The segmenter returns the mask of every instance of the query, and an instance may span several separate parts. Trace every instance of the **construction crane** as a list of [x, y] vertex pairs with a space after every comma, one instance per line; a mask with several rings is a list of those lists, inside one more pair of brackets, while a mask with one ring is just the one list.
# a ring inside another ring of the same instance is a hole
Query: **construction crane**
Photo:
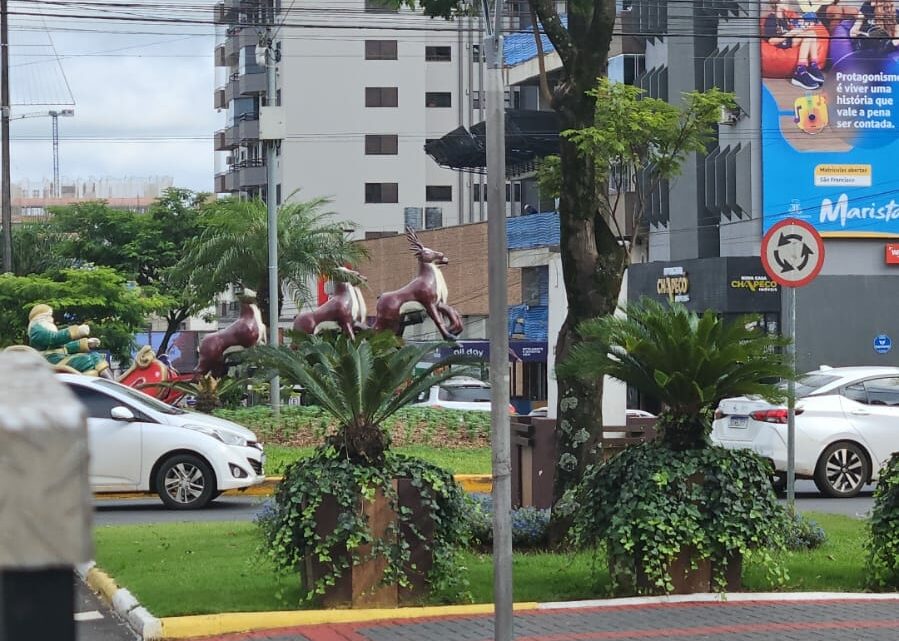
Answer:
[[58, 122], [59, 117], [74, 117], [74, 109], [62, 109], [60, 110], [54, 110], [28, 113], [10, 117], [11, 120], [35, 117], [50, 116], [52, 119], [52, 146], [53, 168], [53, 195], [57, 198], [61, 198], [61, 189], [59, 167], [59, 156], [58, 151], [59, 145]]

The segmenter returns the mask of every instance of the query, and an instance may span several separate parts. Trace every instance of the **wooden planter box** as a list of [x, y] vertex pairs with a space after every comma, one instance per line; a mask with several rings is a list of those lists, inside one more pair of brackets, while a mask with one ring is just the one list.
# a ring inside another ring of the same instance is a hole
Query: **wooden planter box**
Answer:
[[[379, 490], [372, 501], [360, 499], [361, 508], [375, 537], [381, 538], [398, 525], [402, 534], [411, 542], [411, 558], [405, 571], [411, 582], [410, 588], [402, 588], [397, 583], [383, 584], [383, 576], [387, 561], [383, 558], [367, 560], [353, 566], [351, 555], [346, 549], [331, 549], [333, 559], [346, 559], [350, 566], [333, 586], [329, 586], [321, 599], [321, 605], [326, 608], [386, 608], [417, 603], [428, 591], [427, 577], [433, 564], [433, 555], [431, 549], [434, 528], [433, 523], [423, 508], [419, 491], [406, 479], [395, 479], [393, 483], [400, 507], [410, 509], [413, 515], [413, 524], [426, 541], [419, 541], [407, 524], [401, 524], [383, 493]], [[337, 526], [338, 506], [333, 497], [325, 497], [316, 514], [316, 534], [325, 538]], [[308, 583], [312, 584], [326, 572], [319, 559], [307, 557], [305, 561], [305, 572]], [[371, 546], [363, 546], [358, 553], [364, 559], [370, 552]]]

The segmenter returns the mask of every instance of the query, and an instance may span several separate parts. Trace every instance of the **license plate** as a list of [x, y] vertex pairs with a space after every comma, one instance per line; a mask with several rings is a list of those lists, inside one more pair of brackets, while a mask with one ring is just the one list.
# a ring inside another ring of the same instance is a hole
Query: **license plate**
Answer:
[[729, 427], [734, 428], [745, 429], [748, 425], [748, 417], [744, 416], [730, 416]]

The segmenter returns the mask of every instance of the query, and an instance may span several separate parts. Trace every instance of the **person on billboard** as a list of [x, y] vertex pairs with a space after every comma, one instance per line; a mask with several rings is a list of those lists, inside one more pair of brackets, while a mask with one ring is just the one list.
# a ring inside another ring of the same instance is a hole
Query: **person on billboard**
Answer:
[[899, 48], [899, 16], [892, 0], [868, 0], [862, 4], [860, 10], [850, 31], [850, 37], [855, 38], [856, 47], [861, 50], [889, 53]]
[[792, 68], [790, 82], [795, 86], [809, 90], [819, 89], [825, 80], [820, 66], [826, 58], [826, 51], [823, 47], [817, 14], [813, 12], [799, 13], [786, 2], [771, 2], [771, 10], [764, 20], [762, 27], [762, 35], [764, 42], [772, 46], [762, 49], [763, 63], [768, 62], [770, 67], [781, 67], [785, 64]]

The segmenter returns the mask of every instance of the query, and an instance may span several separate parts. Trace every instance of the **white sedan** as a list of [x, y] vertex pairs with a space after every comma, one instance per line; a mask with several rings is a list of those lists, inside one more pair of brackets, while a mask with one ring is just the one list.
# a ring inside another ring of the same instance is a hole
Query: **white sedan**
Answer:
[[158, 494], [166, 506], [175, 509], [193, 509], [203, 507], [225, 490], [246, 488], [263, 482], [265, 455], [253, 432], [237, 424], [207, 415], [171, 407], [141, 392], [106, 379], [59, 373], [59, 378], [86, 408], [90, 458], [89, 475], [93, 492], [151, 491]]
[[[865, 484], [877, 480], [880, 469], [899, 448], [899, 367], [850, 367], [830, 368], [825, 366], [799, 378], [796, 383], [795, 470], [797, 478], [813, 479], [821, 494], [839, 498], [856, 496]], [[750, 448], [771, 461], [778, 475], [785, 475], [787, 468], [787, 405], [772, 405], [758, 398], [737, 397], [720, 401], [712, 431], [712, 442], [728, 448]]]
[[[447, 379], [438, 385], [433, 386], [426, 392], [421, 394], [416, 403], [411, 407], [427, 407], [487, 412], [491, 411], [491, 388], [489, 384], [473, 377], [455, 376]], [[510, 415], [515, 413], [515, 409], [510, 403], [509, 408]]]

